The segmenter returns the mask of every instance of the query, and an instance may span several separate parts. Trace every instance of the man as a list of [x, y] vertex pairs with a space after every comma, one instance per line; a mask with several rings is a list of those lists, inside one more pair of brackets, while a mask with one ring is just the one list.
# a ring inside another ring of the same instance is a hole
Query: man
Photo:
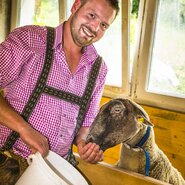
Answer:
[[[91, 143], [86, 144], [85, 141], [89, 128], [96, 116], [101, 98], [107, 70], [106, 64], [102, 61], [92, 94], [81, 126], [76, 136], [74, 134], [80, 106], [65, 100], [56, 97], [45, 92], [41, 93], [28, 119], [25, 120], [21, 115], [38, 82], [44, 65], [44, 60], [46, 52], [47, 35], [47, 31], [46, 27], [34, 26], [25, 26], [14, 30], [4, 42], [0, 46], [0, 88], [4, 89], [4, 98], [0, 95], [0, 147], [3, 147], [12, 130], [19, 134], [19, 137], [12, 148], [14, 153], [25, 158], [31, 153], [40, 152], [44, 158], [47, 154], [49, 150], [51, 150], [66, 158], [74, 137], [80, 157], [87, 162], [96, 163], [103, 159], [103, 154], [98, 145]], [[117, 0], [75, 0], [71, 10], [71, 15], [67, 21], [60, 25], [55, 30], [55, 38], [53, 48], [53, 62], [51, 66], [45, 86], [52, 90], [67, 92], [74, 97], [82, 97], [85, 91], [90, 71], [98, 56], [97, 52], [92, 44], [102, 38], [104, 34], [116, 17], [119, 9]]]

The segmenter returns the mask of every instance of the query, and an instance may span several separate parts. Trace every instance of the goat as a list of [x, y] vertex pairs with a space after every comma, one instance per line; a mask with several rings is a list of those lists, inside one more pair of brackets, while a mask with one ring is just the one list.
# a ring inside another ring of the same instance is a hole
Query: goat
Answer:
[[177, 169], [173, 167], [166, 155], [160, 150], [155, 142], [154, 130], [153, 129], [153, 124], [151, 123], [148, 115], [143, 108], [136, 103], [128, 99], [117, 98], [110, 101], [102, 106], [91, 127], [88, 135], [85, 142], [93, 142], [99, 145], [103, 151], [118, 144], [122, 143], [121, 149], [120, 158], [117, 164], [118, 167], [136, 172], [141, 174], [146, 175], [165, 182], [176, 185], [185, 185], [185, 181], [180, 173]]

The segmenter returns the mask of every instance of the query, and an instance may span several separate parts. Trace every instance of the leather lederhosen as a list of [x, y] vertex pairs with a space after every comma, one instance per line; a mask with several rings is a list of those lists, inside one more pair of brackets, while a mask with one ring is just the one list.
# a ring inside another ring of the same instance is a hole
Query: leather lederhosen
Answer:
[[[94, 63], [90, 72], [88, 81], [84, 92], [82, 97], [76, 95], [71, 93], [67, 92], [48, 86], [47, 85], [47, 81], [51, 66], [52, 66], [53, 58], [53, 50], [52, 48], [54, 43], [55, 33], [54, 35], [55, 31], [53, 27], [47, 27], [47, 44], [45, 60], [43, 68], [41, 73], [38, 79], [35, 87], [30, 97], [21, 114], [22, 117], [28, 122], [30, 116], [31, 116], [32, 112], [36, 105], [42, 93], [44, 93], [72, 103], [76, 104], [80, 107], [77, 119], [77, 122], [74, 134], [74, 139], [78, 132], [84, 119], [85, 113], [88, 108], [88, 107], [93, 90], [94, 89], [96, 80], [98, 75], [102, 60], [99, 56]], [[18, 133], [14, 131], [12, 131], [10, 135], [8, 137], [4, 145], [0, 150], [2, 151], [6, 151], [11, 149], [19, 137]], [[68, 161], [75, 165], [75, 161], [73, 161], [74, 156], [73, 156], [71, 148], [68, 155]]]

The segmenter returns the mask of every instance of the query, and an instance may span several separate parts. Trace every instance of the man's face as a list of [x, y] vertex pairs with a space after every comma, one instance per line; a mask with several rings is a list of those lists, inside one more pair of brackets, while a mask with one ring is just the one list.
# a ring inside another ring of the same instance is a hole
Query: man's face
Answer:
[[116, 13], [116, 11], [104, 0], [89, 0], [89, 1], [79, 8], [72, 12], [72, 17], [70, 27], [72, 35], [74, 41], [79, 47], [83, 47], [93, 43], [97, 41], [101, 38], [102, 38], [105, 32], [113, 21], [115, 17]]

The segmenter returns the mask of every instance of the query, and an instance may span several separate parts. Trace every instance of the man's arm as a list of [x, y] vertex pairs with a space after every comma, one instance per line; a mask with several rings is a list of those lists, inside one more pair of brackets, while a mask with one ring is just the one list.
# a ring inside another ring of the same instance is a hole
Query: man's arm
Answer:
[[39, 151], [40, 152], [42, 156], [46, 156], [49, 150], [49, 148], [47, 138], [42, 135], [31, 127], [18, 113], [11, 108], [11, 107], [6, 101], [0, 93], [0, 124], [1, 124], [15, 131], [20, 134], [20, 138], [22, 139], [25, 144], [27, 144], [31, 151], [34, 153], [37, 151]]

